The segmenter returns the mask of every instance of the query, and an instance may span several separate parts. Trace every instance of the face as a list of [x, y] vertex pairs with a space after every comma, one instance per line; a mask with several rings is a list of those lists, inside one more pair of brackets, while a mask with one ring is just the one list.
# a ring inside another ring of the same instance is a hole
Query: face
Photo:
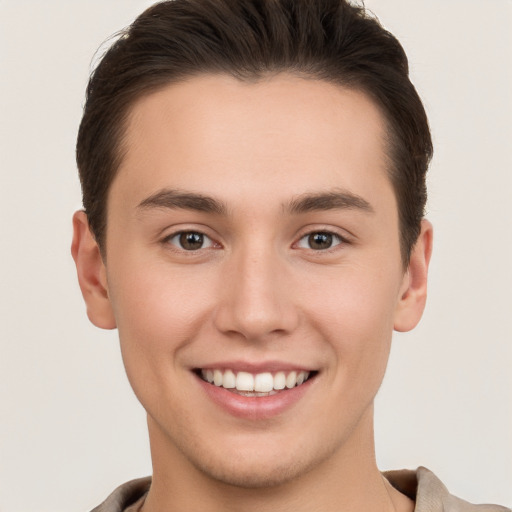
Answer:
[[[258, 486], [288, 481], [326, 464], [339, 464], [372, 449], [372, 403], [385, 371], [393, 327], [406, 330], [419, 320], [424, 301], [413, 294], [424, 285], [413, 269], [425, 267], [425, 249], [417, 259], [414, 250], [409, 271], [404, 272], [400, 254], [397, 203], [386, 171], [385, 126], [379, 111], [365, 95], [330, 84], [282, 74], [256, 83], [245, 83], [226, 76], [201, 76], [166, 88], [140, 100], [133, 108], [126, 133], [126, 154], [109, 193], [105, 265], [96, 257], [93, 271], [96, 297], [87, 299], [90, 319], [102, 327], [118, 327], [125, 366], [134, 391], [147, 411], [154, 464], [164, 466], [170, 459], [217, 480], [244, 486]], [[80, 236], [87, 237], [85, 228], [75, 238], [75, 253], [79, 255]]]

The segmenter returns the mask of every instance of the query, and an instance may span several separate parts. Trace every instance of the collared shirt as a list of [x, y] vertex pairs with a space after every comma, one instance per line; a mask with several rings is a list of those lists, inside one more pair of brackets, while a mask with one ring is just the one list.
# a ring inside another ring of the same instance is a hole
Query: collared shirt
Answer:
[[[398, 490], [415, 501], [415, 512], [512, 512], [512, 509], [496, 505], [485, 504], [475, 505], [451, 495], [441, 481], [430, 471], [422, 466], [415, 471], [405, 470], [390, 471], [383, 473], [386, 479]], [[143, 504], [151, 483], [151, 476], [127, 482], [118, 488], [101, 504], [90, 512], [139, 512]]]

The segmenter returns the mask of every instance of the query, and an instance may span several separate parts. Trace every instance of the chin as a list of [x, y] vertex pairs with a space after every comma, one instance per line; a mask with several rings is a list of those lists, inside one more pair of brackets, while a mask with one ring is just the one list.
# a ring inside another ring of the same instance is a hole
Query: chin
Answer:
[[225, 485], [248, 489], [274, 488], [296, 480], [302, 475], [307, 473], [321, 461], [292, 460], [292, 456], [284, 461], [282, 456], [278, 460], [264, 460], [262, 456], [259, 456], [250, 461], [241, 457], [236, 461], [224, 461], [220, 463], [213, 461], [208, 461], [202, 460], [195, 467], [206, 476]]
[[306, 438], [296, 439], [294, 443], [289, 443], [280, 436], [276, 439], [266, 435], [260, 438], [248, 436], [244, 439], [232, 439], [230, 446], [223, 444], [224, 449], [220, 449], [221, 443], [216, 444], [219, 448], [212, 449], [212, 445], [199, 444], [185, 446], [181, 445], [181, 451], [196, 470], [200, 472], [203, 476], [216, 482], [231, 486], [247, 489], [275, 488], [300, 479], [311, 471], [325, 463], [336, 449], [336, 440], [329, 443], [318, 443]]

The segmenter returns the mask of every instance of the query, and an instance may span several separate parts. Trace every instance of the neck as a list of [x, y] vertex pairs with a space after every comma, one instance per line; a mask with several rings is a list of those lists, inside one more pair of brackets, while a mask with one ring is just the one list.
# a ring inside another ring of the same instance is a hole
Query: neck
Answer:
[[243, 510], [249, 512], [268, 510], [275, 512], [308, 512], [315, 510], [361, 512], [371, 510], [386, 512], [412, 512], [414, 507], [411, 501], [393, 488], [380, 474], [375, 461], [373, 435], [373, 408], [371, 408], [348, 440], [333, 454], [296, 478], [272, 486], [246, 487], [236, 486], [212, 477], [193, 465], [152, 420], [148, 418], [153, 464], [153, 481], [142, 512], [161, 512], [197, 510], [204, 512], [227, 512]]

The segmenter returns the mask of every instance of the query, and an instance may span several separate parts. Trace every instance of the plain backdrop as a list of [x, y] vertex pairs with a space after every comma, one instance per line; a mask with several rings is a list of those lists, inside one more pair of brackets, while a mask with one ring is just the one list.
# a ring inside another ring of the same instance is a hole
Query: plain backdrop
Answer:
[[[71, 214], [80, 207], [80, 193], [74, 158], [74, 145], [93, 55], [107, 37], [126, 25], [151, 2], [144, 0], [0, 0], [0, 215], [1, 237], [0, 310], [0, 512], [63, 512], [88, 510], [100, 502], [119, 483], [151, 472], [144, 412], [134, 397], [124, 375], [115, 331], [101, 331], [88, 323], [70, 255]], [[435, 226], [435, 249], [431, 270], [429, 302], [421, 325], [412, 334], [396, 335], [388, 371], [376, 405], [377, 456], [381, 469], [426, 466], [436, 472], [452, 492], [470, 501], [512, 504], [512, 217], [512, 2], [508, 0], [367, 0], [366, 4], [401, 41], [410, 57], [412, 77], [425, 103], [430, 118], [436, 150], [429, 178], [430, 193], [428, 216]]]

